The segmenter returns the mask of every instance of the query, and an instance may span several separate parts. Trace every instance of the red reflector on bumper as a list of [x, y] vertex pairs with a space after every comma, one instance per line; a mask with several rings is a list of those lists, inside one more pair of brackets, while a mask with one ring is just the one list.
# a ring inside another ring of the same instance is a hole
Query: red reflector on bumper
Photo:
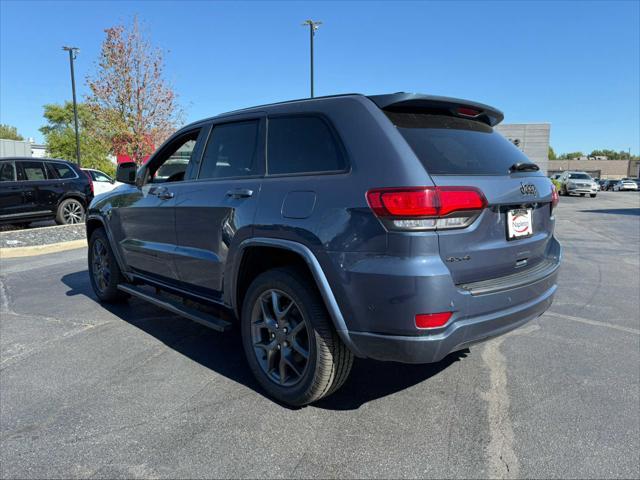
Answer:
[[436, 328], [444, 326], [448, 321], [452, 315], [452, 312], [440, 312], [442, 313], [423, 314], [419, 314], [415, 316], [415, 323], [417, 328]]

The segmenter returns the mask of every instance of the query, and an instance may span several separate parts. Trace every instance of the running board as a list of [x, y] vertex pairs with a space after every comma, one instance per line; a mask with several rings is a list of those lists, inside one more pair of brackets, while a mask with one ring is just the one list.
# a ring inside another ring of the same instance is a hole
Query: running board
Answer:
[[229, 330], [232, 325], [231, 323], [200, 311], [194, 308], [188, 307], [177, 302], [172, 301], [132, 285], [120, 284], [117, 288], [122, 291], [146, 301], [171, 312], [189, 319], [212, 329], [222, 332]]

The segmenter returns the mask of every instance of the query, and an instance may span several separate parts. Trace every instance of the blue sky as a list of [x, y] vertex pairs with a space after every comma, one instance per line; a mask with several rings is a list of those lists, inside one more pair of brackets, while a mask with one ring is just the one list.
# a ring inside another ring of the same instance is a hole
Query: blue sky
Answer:
[[178, 93], [190, 121], [246, 106], [308, 96], [308, 32], [299, 24], [309, 17], [324, 22], [316, 37], [316, 95], [356, 92], [368, 94], [407, 91], [469, 98], [496, 106], [504, 111], [506, 123], [551, 122], [551, 145], [559, 152], [608, 148], [640, 151], [640, 1], [613, 2], [549, 1], [523, 2], [253, 2], [166, 1], [110, 2], [14, 1], [0, 0], [0, 122], [15, 125], [24, 136], [41, 139], [42, 105], [70, 100], [69, 61], [61, 45], [70, 44], [82, 48], [75, 67], [80, 97], [88, 91], [83, 78], [94, 70], [105, 27], [128, 21], [137, 13], [152, 41], [166, 51], [166, 74]]

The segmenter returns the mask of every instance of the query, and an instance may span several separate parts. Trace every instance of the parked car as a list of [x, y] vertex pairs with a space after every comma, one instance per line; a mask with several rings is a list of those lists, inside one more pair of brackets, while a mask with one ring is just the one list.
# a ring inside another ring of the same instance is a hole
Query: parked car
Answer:
[[[245, 109], [196, 122], [178, 131], [138, 170], [134, 164], [120, 164], [116, 179], [127, 184], [94, 200], [87, 215], [88, 257], [91, 283], [99, 301], [112, 302], [133, 295], [220, 331], [238, 324], [248, 364], [260, 385], [277, 400], [294, 405], [308, 404], [336, 391], [348, 377], [354, 357], [410, 363], [438, 362], [448, 354], [513, 329], [542, 314], [552, 303], [562, 250], [554, 235], [556, 192], [552, 184], [526, 156], [493, 128], [504, 116], [495, 108], [466, 100], [400, 93], [374, 96], [346, 95], [300, 100]], [[185, 167], [166, 176], [157, 174], [167, 162], [188, 151]], [[226, 313], [214, 316], [199, 305], [216, 305]], [[174, 297], [194, 300], [187, 306]]]
[[561, 195], [579, 194], [581, 196], [588, 194], [593, 198], [596, 197], [598, 190], [597, 183], [586, 172], [572, 171], [566, 171], [561, 175], [560, 180], [561, 185], [559, 193]]
[[39, 159], [28, 157], [0, 158], [0, 224], [19, 224], [26, 225], [37, 220], [55, 219], [58, 224], [74, 224], [83, 222], [86, 208], [93, 197], [93, 184], [90, 178], [75, 164], [67, 161], [55, 159]]
[[619, 181], [614, 179], [610, 179], [608, 180], [604, 180], [604, 182], [602, 185], [602, 190], [605, 191], [611, 191], [613, 190], [613, 186]]
[[94, 194], [98, 195], [112, 190], [122, 184], [116, 181], [108, 175], [100, 170], [83, 168], [82, 170], [92, 178], [94, 189]]
[[634, 181], [630, 179], [622, 179], [624, 180], [620, 180], [614, 184], [613, 189], [615, 191], [637, 191], [638, 189], [638, 184]]

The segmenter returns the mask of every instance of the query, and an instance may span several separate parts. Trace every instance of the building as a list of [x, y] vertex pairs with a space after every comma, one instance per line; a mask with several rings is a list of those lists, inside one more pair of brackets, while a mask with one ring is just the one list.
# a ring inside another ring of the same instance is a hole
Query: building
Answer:
[[31, 145], [31, 156], [35, 158], [46, 158], [48, 157], [48, 153], [46, 147], [46, 145], [42, 144], [36, 144], [34, 139], [33, 138], [29, 138], [28, 140]]
[[494, 128], [526, 154], [529, 159], [538, 165], [543, 172], [547, 173], [548, 167], [548, 156], [550, 136], [550, 123], [532, 123], [530, 124], [499, 124]]
[[626, 177], [638, 177], [638, 165], [639, 161], [619, 160], [586, 160], [572, 159], [570, 160], [553, 160], [549, 161], [548, 174], [550, 176], [554, 174], [569, 170], [578, 171], [584, 171], [594, 178], [605, 179], [620, 179]]
[[0, 157], [31, 157], [31, 144], [27, 141], [21, 141], [5, 139], [0, 139]]
[[36, 144], [33, 139], [30, 139], [22, 141], [5, 139], [0, 139], [0, 157], [24, 157], [45, 158], [49, 155], [46, 149], [46, 145]]

